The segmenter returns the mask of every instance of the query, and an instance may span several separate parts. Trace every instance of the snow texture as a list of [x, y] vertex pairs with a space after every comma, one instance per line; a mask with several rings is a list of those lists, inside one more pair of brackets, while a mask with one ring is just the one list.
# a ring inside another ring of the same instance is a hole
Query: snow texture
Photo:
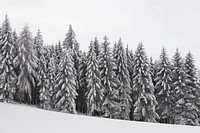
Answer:
[[1, 117], [0, 126], [0, 132], [3, 133], [60, 133], [64, 132], [73, 133], [127, 133], [131, 133], [136, 132], [145, 133], [149, 132], [156, 133], [179, 133], [177, 132], [184, 133], [195, 133], [199, 132], [199, 128], [190, 126], [171, 125], [167, 125], [150, 123], [136, 122], [119, 120], [115, 120], [99, 118], [85, 116], [68, 114], [64, 113], [55, 112], [47, 111], [30, 107], [16, 105], [10, 104], [0, 103], [0, 119]]

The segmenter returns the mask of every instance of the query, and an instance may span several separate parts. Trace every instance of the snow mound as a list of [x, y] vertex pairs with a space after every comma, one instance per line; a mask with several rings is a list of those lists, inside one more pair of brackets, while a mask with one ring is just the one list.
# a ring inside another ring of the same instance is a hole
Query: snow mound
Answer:
[[179, 132], [184, 133], [188, 133], [190, 132], [195, 133], [199, 132], [200, 128], [198, 127], [187, 126], [171, 125], [158, 124], [152, 123], [136, 122], [130, 121], [116, 120], [101, 118], [77, 115], [67, 114], [58, 112], [48, 111], [43, 110], [31, 107], [16, 105], [14, 104], [0, 103], [0, 133], [65, 133], [121, 133], [149, 133], [147, 132], [154, 133], [177, 133]]

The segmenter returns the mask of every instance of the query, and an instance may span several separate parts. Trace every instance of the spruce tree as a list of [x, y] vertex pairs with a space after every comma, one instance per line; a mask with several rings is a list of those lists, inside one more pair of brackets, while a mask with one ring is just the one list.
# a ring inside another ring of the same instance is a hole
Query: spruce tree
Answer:
[[14, 61], [16, 57], [15, 52], [16, 54], [16, 50], [14, 44], [12, 31], [10, 26], [10, 22], [7, 16], [6, 14], [5, 19], [3, 23], [0, 35], [1, 40], [0, 38], [0, 63], [1, 61], [0, 68], [0, 95], [2, 95], [4, 101], [12, 100], [15, 98], [13, 97], [16, 92], [16, 84], [17, 78], [15, 70], [15, 66]]
[[135, 53], [134, 63], [133, 72], [133, 83], [132, 92], [134, 97], [132, 97], [134, 103], [133, 103], [135, 108], [134, 111], [134, 119], [136, 120], [150, 122], [156, 122], [156, 118], [159, 118], [158, 115], [155, 111], [155, 106], [158, 104], [154, 95], [154, 89], [152, 83], [150, 79], [149, 65], [147, 57], [143, 47], [143, 45], [144, 44], [140, 43], [137, 48], [137, 49]]
[[[39, 29], [37, 32], [37, 34], [34, 40], [35, 50], [36, 48], [36, 53], [38, 60], [37, 65], [38, 63], [37, 74], [37, 81], [38, 79], [36, 89], [35, 93], [36, 91], [36, 97], [35, 101], [37, 105], [38, 103], [39, 102], [40, 105], [38, 105], [42, 108], [45, 108], [46, 110], [45, 102], [46, 98], [45, 98], [44, 94], [46, 90], [46, 84], [45, 82], [47, 77], [46, 73], [47, 69], [47, 63], [45, 57], [45, 49], [43, 45], [43, 38], [41, 33]], [[41, 100], [39, 101], [37, 100]]]
[[109, 46], [108, 38], [105, 35], [104, 40], [103, 44], [102, 42], [101, 49], [102, 49], [99, 56], [99, 60], [100, 60], [99, 64], [101, 79], [104, 95], [102, 107], [102, 110], [104, 114], [103, 116], [105, 117], [114, 118], [119, 108], [119, 104], [118, 104], [116, 99], [118, 98], [118, 91], [117, 89], [119, 84], [119, 80], [117, 79], [115, 74], [114, 69], [116, 66], [112, 56], [111, 49]]
[[97, 38], [98, 37], [95, 37], [94, 42], [94, 51], [96, 54], [96, 58], [99, 59], [98, 57], [100, 53], [100, 47], [99, 42]]
[[55, 56], [54, 54], [56, 53], [51, 53], [49, 57], [48, 67], [47, 71], [48, 70], [47, 76], [48, 78], [47, 82], [48, 86], [49, 95], [50, 105], [51, 108], [54, 108], [54, 104], [53, 104], [55, 99], [54, 98], [55, 91], [56, 79], [56, 65]]
[[86, 95], [85, 95], [87, 91], [87, 79], [86, 75], [87, 71], [87, 62], [86, 53], [84, 52], [82, 53], [81, 54], [81, 58], [79, 67], [78, 71], [79, 75], [79, 84], [80, 82], [79, 89], [77, 91], [78, 94], [77, 99], [77, 111], [81, 112], [82, 113], [87, 113]]
[[191, 116], [185, 116], [188, 117], [193, 120], [192, 121], [191, 123], [186, 123], [188, 124], [195, 125], [199, 125], [198, 120], [199, 122], [198, 117], [198, 113], [200, 110], [198, 100], [199, 96], [200, 98], [199, 92], [200, 90], [199, 89], [200, 87], [197, 82], [196, 71], [195, 63], [194, 60], [193, 55], [189, 52], [186, 56], [184, 64], [184, 68], [186, 75], [187, 80], [186, 78], [187, 91], [186, 92], [190, 93], [186, 95], [190, 95], [192, 98], [189, 99], [191, 103], [192, 104], [187, 106], [187, 107], [189, 111], [193, 114], [193, 116], [189, 115]]
[[74, 73], [75, 69], [74, 67], [74, 63], [72, 60], [72, 50], [70, 49], [65, 48], [63, 51], [62, 58], [59, 67], [59, 71], [56, 79], [56, 83], [55, 87], [57, 91], [55, 97], [56, 99], [55, 108], [63, 112], [74, 113], [76, 113], [76, 105], [75, 100], [77, 95], [76, 88], [76, 82]]
[[20, 69], [20, 73], [19, 75], [17, 84], [20, 90], [19, 90], [22, 97], [24, 96], [27, 102], [30, 103], [35, 104], [35, 101], [33, 100], [35, 95], [35, 89], [36, 85], [35, 81], [37, 64], [37, 60], [36, 51], [34, 47], [34, 44], [32, 36], [28, 26], [27, 25], [22, 29], [24, 30], [20, 33], [19, 42], [18, 40], [19, 53], [18, 57], [19, 59]]
[[[78, 90], [80, 85], [79, 80], [79, 75], [78, 70], [80, 61], [80, 57], [79, 44], [76, 39], [76, 36], [74, 30], [73, 31], [71, 24], [69, 27], [68, 34], [67, 32], [66, 37], [64, 41], [63, 42], [63, 47], [66, 49], [71, 49], [72, 51], [72, 61], [74, 62], [74, 66], [75, 70], [74, 72], [76, 83], [76, 89]], [[77, 104], [79, 101], [77, 101], [78, 99], [76, 101]]]
[[97, 115], [97, 111], [99, 114], [101, 106], [103, 98], [103, 94], [101, 82], [100, 77], [100, 73], [98, 63], [96, 57], [96, 53], [94, 51], [94, 46], [92, 41], [89, 47], [89, 51], [87, 57], [87, 71], [86, 75], [87, 79], [87, 89], [86, 96], [87, 110], [87, 114], [90, 115]]
[[195, 97], [193, 93], [192, 94], [192, 90], [191, 86], [187, 86], [189, 85], [187, 81], [188, 81], [186, 72], [184, 69], [184, 64], [183, 59], [182, 59], [178, 50], [179, 49], [177, 49], [173, 57], [173, 69], [172, 74], [173, 72], [173, 86], [172, 95], [174, 99], [173, 99], [174, 101], [173, 102], [175, 103], [173, 107], [174, 121], [175, 124], [192, 125], [198, 124], [197, 123], [197, 113], [196, 115], [197, 108], [194, 103]]
[[171, 65], [169, 61], [168, 57], [164, 48], [163, 47], [162, 51], [158, 65], [156, 78], [155, 81], [156, 81], [155, 90], [158, 92], [156, 96], [158, 103], [156, 110], [160, 117], [160, 121], [163, 123], [167, 123], [172, 124], [172, 119], [173, 121], [172, 115], [173, 117], [172, 111], [172, 107], [174, 103], [172, 101], [171, 91], [172, 87], [172, 78]]
[[118, 101], [120, 104], [119, 118], [122, 119], [130, 119], [129, 115], [130, 113], [131, 103], [132, 101], [130, 96], [131, 92], [130, 81], [129, 73], [128, 71], [127, 60], [125, 52], [121, 38], [120, 38], [115, 50], [114, 57], [116, 65], [116, 69], [115, 70], [117, 79], [121, 82], [120, 83], [118, 87], [119, 94], [118, 99]]

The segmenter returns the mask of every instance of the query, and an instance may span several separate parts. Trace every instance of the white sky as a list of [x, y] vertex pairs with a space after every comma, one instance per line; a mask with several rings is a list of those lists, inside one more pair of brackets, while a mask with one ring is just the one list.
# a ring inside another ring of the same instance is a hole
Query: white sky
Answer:
[[91, 40], [97, 35], [100, 42], [105, 34], [108, 36], [111, 44], [118, 41], [120, 36], [125, 45], [129, 43], [129, 47], [135, 51], [137, 44], [142, 40], [149, 58], [151, 56], [156, 59], [159, 58], [160, 52], [163, 46], [167, 49], [168, 55], [171, 57], [174, 53], [177, 46], [180, 50], [183, 57], [188, 51], [192, 52], [196, 60], [196, 64], [200, 66], [200, 6], [200, 0], [31, 0], [0, 0], [0, 22], [2, 22], [6, 13], [8, 14], [13, 29], [16, 29], [17, 33], [21, 32], [21, 30], [26, 23], [30, 26], [31, 30], [34, 36], [38, 28], [40, 28], [44, 38], [45, 44], [57, 43], [59, 40], [63, 41], [68, 30], [69, 24], [72, 24], [73, 30], [74, 28], [79, 43], [82, 50], [87, 50]]

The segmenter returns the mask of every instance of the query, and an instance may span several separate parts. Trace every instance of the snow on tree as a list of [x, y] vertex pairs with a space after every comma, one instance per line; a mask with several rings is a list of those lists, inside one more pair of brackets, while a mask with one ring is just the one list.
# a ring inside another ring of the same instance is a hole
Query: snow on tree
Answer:
[[159, 118], [158, 114], [155, 111], [155, 107], [157, 104], [156, 97], [155, 99], [154, 93], [154, 89], [150, 78], [149, 65], [147, 57], [143, 47], [143, 44], [141, 43], [140, 42], [135, 53], [134, 61], [133, 74], [133, 88], [132, 86], [133, 92], [134, 97], [131, 97], [133, 98], [135, 110], [134, 108], [134, 119], [136, 120], [150, 122], [156, 122], [156, 118]]
[[16, 51], [14, 44], [12, 31], [10, 26], [10, 22], [7, 16], [6, 14], [5, 19], [3, 23], [0, 35], [1, 40], [0, 38], [0, 63], [1, 61], [0, 68], [0, 94], [4, 101], [13, 100], [13, 97], [16, 92], [16, 87], [17, 77], [14, 69], [15, 67], [14, 61], [16, 57], [16, 55], [14, 54]]
[[94, 51], [94, 46], [92, 41], [89, 47], [89, 51], [87, 57], [87, 71], [86, 75], [87, 85], [86, 99], [87, 107], [87, 114], [90, 115], [97, 115], [95, 114], [96, 110], [98, 113], [100, 110], [103, 98], [103, 92], [100, 77], [100, 73], [98, 63], [96, 57], [96, 53]]
[[[149, 67], [150, 71], [149, 69], [150, 73], [151, 79], [154, 86], [155, 86], [156, 82], [155, 80], [156, 78], [157, 73], [158, 69], [157, 71], [158, 63], [158, 62], [156, 59], [154, 62], [152, 56], [150, 59]], [[154, 93], [155, 94], [157, 94], [156, 89]]]
[[196, 111], [198, 110], [194, 103], [195, 97], [190, 86], [186, 85], [188, 84], [187, 79], [187, 75], [184, 69], [184, 64], [179, 52], [178, 49], [177, 49], [173, 57], [173, 72], [172, 70], [173, 78], [173, 86], [172, 95], [174, 99], [173, 103], [174, 102], [175, 103], [173, 107], [174, 121], [175, 124], [192, 125], [196, 125], [197, 123], [197, 116], [198, 118]]
[[189, 92], [190, 95], [194, 95], [191, 97], [195, 96], [195, 98], [190, 99], [192, 104], [198, 107], [197, 109], [195, 106], [195, 110], [192, 106], [191, 108], [192, 105], [188, 106], [189, 109], [190, 107], [190, 111], [193, 115], [194, 113], [195, 119], [193, 116], [192, 118], [194, 123], [190, 123], [193, 125], [199, 125], [198, 121], [198, 117], [197, 115], [200, 111], [200, 101], [199, 103], [200, 97], [200, 86], [198, 84], [196, 74], [196, 69], [193, 57], [193, 55], [189, 52], [186, 56], [184, 66], [187, 79], [186, 78], [187, 91], [185, 92]]
[[36, 83], [35, 82], [36, 73], [37, 63], [38, 60], [36, 55], [36, 51], [34, 47], [34, 44], [32, 36], [28, 26], [26, 25], [23, 29], [23, 30], [20, 34], [20, 36], [18, 42], [19, 54], [18, 56], [20, 64], [20, 73], [19, 75], [17, 84], [20, 90], [19, 91], [23, 93], [21, 94], [25, 94], [26, 99], [28, 100], [25, 100], [29, 103], [35, 104], [33, 99], [34, 99]]
[[54, 106], [53, 102], [54, 100], [55, 88], [56, 82], [55, 78], [56, 80], [56, 64], [54, 52], [53, 54], [52, 51], [50, 57], [49, 55], [48, 69], [47, 68], [48, 72], [47, 74], [48, 80], [47, 82], [48, 86], [49, 95], [50, 105], [52, 109]]
[[100, 47], [99, 42], [97, 38], [98, 37], [95, 37], [94, 42], [94, 51], [96, 54], [96, 56], [97, 60], [100, 53]]
[[49, 89], [46, 86], [46, 82], [45, 82], [47, 77], [46, 73], [47, 69], [47, 63], [45, 57], [45, 49], [43, 45], [43, 38], [39, 29], [37, 32], [37, 34], [34, 40], [34, 45], [36, 46], [34, 46], [36, 50], [36, 54], [38, 59], [37, 65], [38, 63], [37, 72], [37, 81], [38, 79], [37, 84], [35, 90], [36, 94], [36, 98], [35, 101], [37, 105], [38, 103], [39, 101], [39, 106], [42, 108], [47, 109], [46, 103], [47, 99], [45, 95], [46, 89]]
[[72, 50], [70, 49], [65, 48], [63, 51], [62, 58], [59, 67], [59, 71], [56, 79], [56, 83], [55, 87], [57, 91], [55, 96], [56, 100], [55, 108], [61, 111], [71, 113], [76, 113], [76, 105], [75, 100], [77, 95], [76, 88], [76, 78], [74, 74], [75, 69], [74, 67], [74, 63], [72, 60]]
[[[75, 70], [74, 72], [76, 83], [76, 87], [78, 91], [79, 87], [79, 84], [80, 86], [79, 79], [78, 70], [80, 61], [80, 57], [79, 44], [76, 39], [76, 36], [74, 30], [73, 31], [71, 24], [69, 27], [68, 34], [67, 32], [65, 40], [63, 42], [63, 47], [66, 49], [71, 49], [72, 51], [72, 61], [74, 62], [74, 66]], [[76, 103], [78, 102], [76, 99]]]
[[155, 81], [156, 81], [155, 90], [157, 90], [157, 94], [156, 96], [158, 104], [156, 110], [160, 117], [160, 122], [165, 123], [167, 123], [172, 124], [173, 120], [173, 115], [172, 108], [174, 103], [173, 103], [171, 94], [172, 84], [172, 78], [171, 65], [169, 61], [169, 59], [166, 53], [166, 51], [163, 47], [162, 52], [160, 56], [160, 59], [158, 63], [157, 73]]
[[86, 75], [87, 71], [87, 62], [86, 53], [84, 52], [85, 53], [81, 53], [81, 58], [79, 67], [78, 71], [79, 75], [79, 89], [77, 91], [78, 94], [77, 99], [77, 108], [76, 106], [77, 111], [78, 111], [82, 113], [86, 113], [87, 111], [86, 97], [87, 85]]
[[118, 87], [119, 94], [118, 99], [120, 104], [120, 108], [119, 115], [120, 119], [130, 119], [129, 117], [130, 113], [131, 103], [132, 101], [130, 95], [131, 94], [130, 79], [128, 70], [126, 54], [124, 49], [123, 44], [120, 38], [115, 50], [114, 57], [116, 65], [116, 69], [115, 70], [117, 79], [121, 82], [120, 83]]
[[117, 113], [117, 111], [119, 108], [119, 104], [116, 99], [118, 98], [118, 91], [117, 89], [119, 84], [119, 80], [117, 79], [115, 74], [114, 69], [116, 66], [112, 56], [111, 49], [109, 46], [108, 38], [105, 35], [104, 40], [104, 41], [101, 45], [101, 51], [98, 57], [99, 57], [100, 63], [99, 61], [99, 66], [101, 78], [102, 88], [103, 86], [104, 95], [102, 107], [102, 110], [104, 114], [103, 116], [105, 117], [114, 118]]

